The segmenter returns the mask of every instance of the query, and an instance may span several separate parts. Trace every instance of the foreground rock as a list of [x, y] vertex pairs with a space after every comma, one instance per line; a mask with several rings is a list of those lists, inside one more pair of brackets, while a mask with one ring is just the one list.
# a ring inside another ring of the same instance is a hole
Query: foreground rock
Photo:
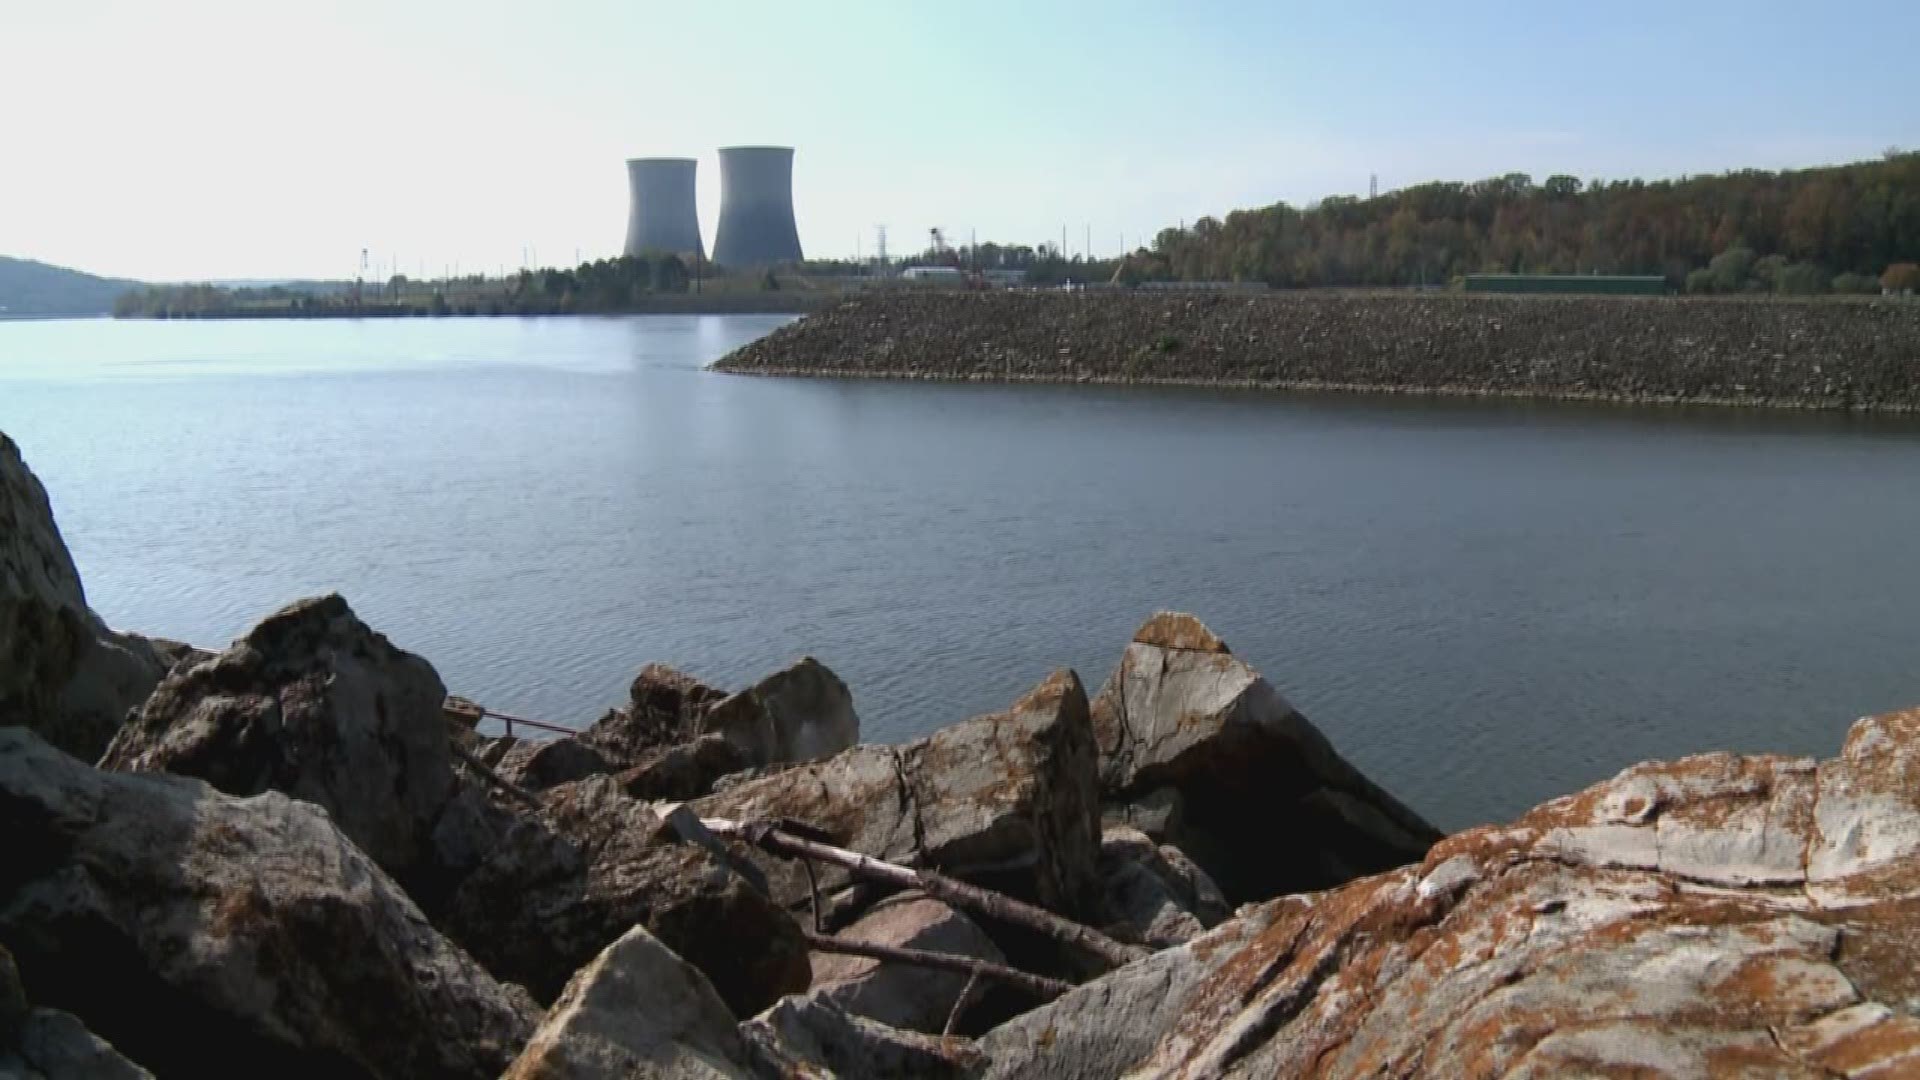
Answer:
[[131, 708], [138, 706], [166, 671], [167, 663], [153, 643], [133, 635], [115, 635], [88, 608], [78, 573], [56, 525], [45, 490], [26, 465], [15, 442], [0, 432], [0, 658], [0, 722], [24, 724], [67, 751], [90, 761], [98, 757]]
[[758, 1017], [741, 1025], [740, 1031], [758, 1056], [761, 1074], [789, 1078], [841, 1078], [845, 1080], [955, 1080], [978, 1075], [986, 1060], [968, 1039], [927, 1035], [893, 1028], [853, 1014], [833, 1002], [811, 996], [786, 998]]
[[1713, 754], [1633, 767], [1610, 781], [1540, 807], [1510, 826], [1473, 829], [1440, 842], [1421, 863], [1328, 892], [1269, 901], [1190, 943], [1115, 972], [994, 1031], [982, 1041], [995, 1077], [1226, 1076], [1381, 1077], [1566, 1075], [1896, 1077], [1920, 1072], [1920, 719], [1920, 710], [1860, 721], [1833, 761]]
[[323, 806], [345, 834], [387, 871], [414, 889], [435, 872], [433, 831], [457, 787], [443, 710], [445, 688], [429, 663], [394, 646], [359, 620], [338, 594], [294, 603], [270, 616], [216, 658], [172, 672], [156, 689], [135, 720], [122, 729], [102, 759], [103, 768], [195, 776], [230, 794], [243, 796], [273, 790]]
[[[442, 684], [431, 666], [366, 627], [337, 595], [292, 604], [269, 617], [218, 657], [170, 674], [102, 760], [110, 768], [195, 775], [236, 796], [274, 790], [324, 807], [349, 838], [404, 884], [440, 927], [502, 978], [526, 986], [540, 1001], [551, 1001], [575, 971], [636, 923], [648, 926], [708, 974], [744, 1016], [807, 984], [805, 949], [796, 926], [717, 857], [670, 834], [656, 815], [627, 796], [607, 777], [557, 785], [539, 812], [497, 807], [454, 773]], [[574, 744], [539, 743], [546, 756]]]
[[473, 1077], [497, 1075], [533, 1027], [535, 1009], [524, 993], [503, 985], [431, 928], [413, 902], [315, 806], [274, 793], [240, 800], [193, 779], [100, 772], [54, 749], [26, 730], [0, 728], [0, 828], [8, 853], [0, 863], [0, 938], [12, 948], [36, 1002], [73, 1013], [132, 1059], [163, 1075]]
[[[839, 845], [893, 862], [937, 868], [1033, 899], [1051, 910], [1072, 914], [1093, 910], [1097, 890], [1098, 816], [1094, 747], [1084, 691], [1074, 673], [1061, 670], [1005, 711], [968, 720], [901, 747], [857, 746], [825, 760], [736, 785], [691, 804], [701, 816], [746, 821], [792, 818], [824, 830]], [[791, 908], [805, 907], [811, 895], [805, 873], [798, 865], [769, 860], [755, 854], [778, 902]], [[849, 884], [846, 873], [835, 866], [820, 868], [820, 888], [830, 893]]]
[[738, 1016], [752, 1016], [782, 995], [806, 989], [811, 974], [799, 925], [723, 858], [682, 836], [647, 805], [625, 796], [611, 777], [594, 777], [547, 792], [543, 809], [512, 825], [454, 891], [439, 923], [498, 976], [524, 985], [541, 1001], [553, 1000], [575, 971], [633, 926], [643, 926], [703, 972]]
[[609, 946], [573, 977], [503, 1080], [602, 1080], [606, 1078], [751, 1078], [751, 1056], [732, 1015], [703, 975], [640, 927], [635, 927]]
[[1330, 743], [1257, 672], [1233, 656], [1223, 642], [1190, 614], [1160, 613], [1140, 628], [1092, 707], [1104, 796], [1122, 808], [1117, 816], [1192, 856], [1236, 902], [1324, 888], [1420, 859], [1441, 834], [1343, 760]]

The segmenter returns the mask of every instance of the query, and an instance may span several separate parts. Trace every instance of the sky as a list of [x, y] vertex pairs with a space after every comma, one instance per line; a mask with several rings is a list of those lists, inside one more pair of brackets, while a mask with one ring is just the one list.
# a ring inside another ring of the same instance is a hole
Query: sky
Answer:
[[1101, 257], [1145, 243], [1161, 228], [1239, 209], [1413, 184], [1520, 172], [1614, 179], [1831, 164], [1920, 145], [1920, 2], [1852, 0], [1842, 8], [1767, 0], [1576, 3], [1375, 2], [786, 0], [555, 0], [548, 4], [478, 0], [139, 0], [0, 0], [0, 253], [153, 281], [353, 276], [366, 248], [370, 275], [497, 271], [619, 254], [627, 217], [626, 157], [697, 157], [701, 224], [710, 244], [720, 205], [716, 147], [744, 143], [796, 146], [794, 196], [802, 244], [810, 257], [871, 256], [882, 224], [894, 255], [924, 248], [933, 226], [955, 241], [1054, 242]]

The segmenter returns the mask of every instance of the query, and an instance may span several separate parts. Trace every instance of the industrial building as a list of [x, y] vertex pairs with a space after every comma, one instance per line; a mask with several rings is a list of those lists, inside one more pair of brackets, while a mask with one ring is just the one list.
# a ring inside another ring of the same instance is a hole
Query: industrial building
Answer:
[[696, 160], [686, 158], [638, 158], [627, 161], [630, 196], [630, 214], [624, 249], [628, 257], [652, 251], [705, 255], [697, 214], [695, 186]]
[[727, 266], [742, 267], [801, 261], [802, 255], [795, 219], [792, 192], [793, 148], [765, 146], [738, 146], [719, 149], [722, 190], [722, 202], [713, 255], [715, 261]]

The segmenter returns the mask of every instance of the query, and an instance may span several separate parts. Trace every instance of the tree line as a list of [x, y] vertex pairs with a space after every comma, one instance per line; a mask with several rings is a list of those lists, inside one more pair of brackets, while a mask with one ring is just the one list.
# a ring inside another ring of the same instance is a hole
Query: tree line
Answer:
[[1520, 172], [1478, 182], [1431, 182], [1370, 198], [1332, 197], [1304, 209], [1279, 203], [1159, 232], [1152, 246], [1131, 254], [1119, 273], [1129, 280], [1260, 280], [1276, 287], [1378, 287], [1440, 285], [1474, 272], [1664, 275], [1674, 288], [1700, 292], [1866, 292], [1899, 285], [1911, 264], [1920, 263], [1920, 153], [1889, 150], [1882, 159], [1834, 167], [1778, 172], [1751, 170], [1666, 181], [1590, 181], [1557, 174], [1540, 183]]
[[[662, 253], [587, 261], [571, 269], [522, 270], [501, 280], [475, 276], [424, 282], [396, 274], [385, 282], [324, 283], [315, 287], [228, 288], [207, 284], [155, 285], [125, 292], [115, 301], [115, 316], [169, 318], [281, 314], [317, 316], [359, 314], [482, 315], [588, 313], [615, 313], [633, 308], [656, 296], [688, 293], [695, 280], [685, 261], [677, 254]], [[778, 286], [770, 273], [759, 278], [759, 287]]]

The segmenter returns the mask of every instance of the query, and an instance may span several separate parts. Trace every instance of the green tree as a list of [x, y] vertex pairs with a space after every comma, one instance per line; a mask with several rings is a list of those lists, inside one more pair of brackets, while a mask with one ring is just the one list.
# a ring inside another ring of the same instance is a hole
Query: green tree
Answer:
[[1827, 293], [1830, 284], [1829, 277], [1823, 269], [1816, 265], [1802, 262], [1792, 264], [1780, 272], [1774, 287], [1777, 292], [1792, 295], [1815, 295]]
[[1725, 294], [1737, 293], [1744, 289], [1751, 275], [1755, 260], [1754, 251], [1745, 247], [1735, 247], [1716, 255], [1707, 266], [1713, 277], [1715, 292]]
[[686, 267], [678, 255], [669, 254], [655, 261], [652, 267], [652, 282], [654, 291], [665, 293], [677, 293], [686, 292], [690, 285], [690, 277]]

